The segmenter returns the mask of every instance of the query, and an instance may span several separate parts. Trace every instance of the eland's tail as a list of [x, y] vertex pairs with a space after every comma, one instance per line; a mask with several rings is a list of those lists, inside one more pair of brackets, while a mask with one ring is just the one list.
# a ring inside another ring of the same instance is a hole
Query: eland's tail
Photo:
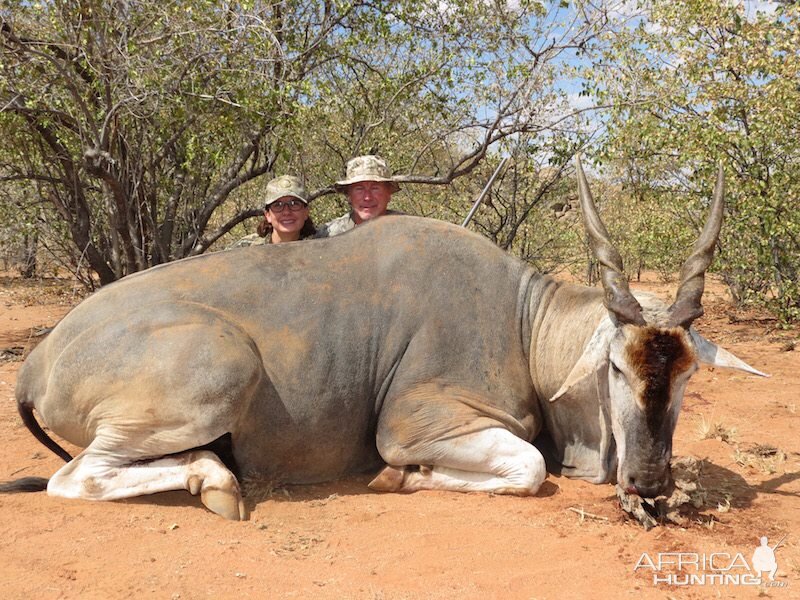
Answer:
[[[49, 437], [39, 424], [33, 414], [33, 407], [26, 402], [20, 399], [17, 405], [18, 411], [23, 422], [32, 435], [41, 443], [65, 461], [69, 462], [73, 457], [57, 443]], [[12, 481], [0, 483], [0, 493], [9, 493], [34, 492], [46, 490], [48, 482], [48, 478], [36, 477], [25, 477]]]

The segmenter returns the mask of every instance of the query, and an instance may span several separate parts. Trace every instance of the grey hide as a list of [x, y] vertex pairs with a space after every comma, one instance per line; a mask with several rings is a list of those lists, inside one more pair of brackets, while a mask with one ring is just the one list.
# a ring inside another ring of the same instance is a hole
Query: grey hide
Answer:
[[[535, 314], [545, 325], [559, 314], [539, 313], [540, 303], [560, 285], [535, 273], [482, 237], [449, 224], [423, 218], [391, 216], [332, 239], [229, 250], [156, 267], [106, 286], [77, 306], [31, 354], [18, 376], [18, 401], [34, 405], [45, 424], [70, 442], [84, 448], [94, 439], [98, 425], [145, 431], [149, 420], [179, 424], [187, 403], [204, 419], [204, 436], [193, 440], [198, 447], [225, 433], [214, 421], [233, 414], [233, 450], [241, 471], [292, 483], [323, 481], [377, 465], [376, 428], [379, 417], [390, 431], [382, 434], [388, 445], [425, 444], [427, 440], [499, 425], [529, 441], [541, 430], [540, 400], [555, 390], [571, 366], [565, 363], [537, 396], [529, 369], [531, 320]], [[154, 456], [188, 449], [168, 446], [148, 448]], [[553, 341], [557, 352], [564, 342], [558, 334]], [[581, 339], [568, 341], [580, 352]]]
[[[518, 439], [537, 443], [550, 470], [599, 482], [614, 480], [616, 458], [601, 374], [571, 388], [557, 403], [552, 401], [601, 323], [609, 323], [602, 290], [562, 283], [538, 274], [479, 235], [447, 223], [415, 217], [386, 216], [336, 238], [242, 248], [195, 257], [150, 269], [105, 287], [77, 306], [28, 357], [19, 374], [16, 392], [22, 415], [34, 408], [42, 422], [73, 445], [92, 448], [63, 468], [48, 489], [66, 497], [124, 498], [99, 477], [128, 477], [142, 493], [183, 487], [196, 494], [202, 489], [192, 465], [208, 462], [208, 454], [192, 455], [185, 464], [167, 460], [150, 463], [162, 485], [140, 468], [143, 461], [187, 451], [231, 433], [233, 454], [243, 475], [292, 483], [320, 482], [387, 464], [402, 468], [422, 464], [420, 478], [455, 445], [477, 432], [506, 430], [490, 443], [528, 453]], [[211, 465], [203, 476], [203, 503], [228, 518], [244, 518], [236, 485], [224, 481], [230, 474]], [[501, 489], [536, 491], [536, 451], [518, 471], [535, 474], [526, 483]], [[125, 474], [116, 468], [133, 464]]]

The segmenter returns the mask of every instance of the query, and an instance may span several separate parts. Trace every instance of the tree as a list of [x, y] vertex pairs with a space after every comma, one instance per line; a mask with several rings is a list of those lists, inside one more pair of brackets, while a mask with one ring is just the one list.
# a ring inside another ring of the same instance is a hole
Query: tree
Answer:
[[[506, 151], [511, 159], [494, 184], [482, 206], [474, 218], [474, 228], [503, 248], [531, 264], [539, 272], [547, 273], [574, 266], [577, 260], [582, 261], [582, 230], [576, 207], [576, 188], [572, 179], [572, 157], [581, 144], [581, 137], [572, 141], [559, 137], [549, 141], [524, 138], [507, 145]], [[485, 181], [489, 179], [491, 164], [480, 167]], [[478, 197], [479, 187], [473, 190], [473, 197]]]
[[36, 276], [38, 268], [37, 258], [38, 236], [35, 211], [31, 209], [30, 203], [24, 202], [24, 190], [18, 186], [6, 195], [6, 201], [0, 204], [0, 222], [3, 226], [0, 230], [0, 249], [3, 255], [3, 270], [15, 267], [24, 278], [31, 278]]
[[569, 54], [591, 43], [608, 22], [602, 10], [580, 2], [570, 9], [531, 0], [507, 5], [473, 0], [459, 3], [309, 0], [218, 2], [132, 0], [47, 2], [6, 1], [1, 12], [2, 65], [0, 69], [0, 185], [26, 189], [48, 207], [41, 213], [50, 232], [66, 231], [72, 244], [72, 266], [86, 265], [102, 285], [152, 265], [203, 252], [238, 225], [260, 213], [258, 192], [265, 179], [283, 171], [303, 174], [313, 190], [312, 197], [325, 196], [350, 156], [373, 151], [385, 154], [406, 183], [446, 185], [473, 172], [494, 145], [519, 135], [552, 132], [565, 117], [551, 109], [561, 100], [556, 81]]
[[717, 265], [737, 299], [765, 302], [787, 321], [800, 317], [800, 183], [800, 7], [790, 3], [771, 14], [748, 15], [741, 4], [708, 0], [654, 1], [642, 3], [646, 11], [636, 27], [619, 31], [603, 61], [596, 66], [597, 95], [616, 107], [609, 117], [605, 153], [646, 181], [647, 194], [672, 197], [668, 204], [680, 216], [673, 221], [676, 230], [698, 228], [713, 182], [717, 163], [722, 160], [727, 174], [727, 215]]

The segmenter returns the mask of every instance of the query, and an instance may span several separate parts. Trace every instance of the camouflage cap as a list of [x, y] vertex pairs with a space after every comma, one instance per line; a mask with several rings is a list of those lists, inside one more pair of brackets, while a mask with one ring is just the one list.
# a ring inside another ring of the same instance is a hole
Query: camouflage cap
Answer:
[[400, 188], [399, 184], [394, 180], [391, 172], [385, 160], [379, 156], [375, 155], [365, 155], [351, 159], [347, 164], [346, 175], [346, 179], [338, 181], [334, 184], [334, 188], [340, 192], [345, 193], [349, 185], [364, 181], [390, 182], [390, 187], [392, 192], [397, 192]]
[[273, 179], [269, 181], [266, 187], [266, 194], [265, 207], [284, 197], [291, 197], [296, 198], [308, 204], [306, 197], [306, 191], [301, 181], [298, 177], [285, 175]]

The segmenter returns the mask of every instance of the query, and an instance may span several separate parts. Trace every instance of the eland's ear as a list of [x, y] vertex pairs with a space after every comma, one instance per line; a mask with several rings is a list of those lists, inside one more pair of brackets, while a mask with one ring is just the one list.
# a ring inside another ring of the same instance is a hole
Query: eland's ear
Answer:
[[698, 333], [694, 328], [690, 328], [689, 333], [695, 346], [699, 361], [708, 365], [725, 368], [735, 369], [764, 377], [769, 377], [769, 375], [759, 371], [738, 358], [731, 353], [711, 342]]
[[590, 386], [589, 396], [596, 395], [596, 374], [608, 366], [611, 340], [616, 330], [614, 323], [607, 316], [601, 322], [590, 339], [582, 355], [572, 369], [564, 382], [554, 396], [550, 398], [550, 402], [554, 402], [563, 396], [567, 395], [577, 387]]

